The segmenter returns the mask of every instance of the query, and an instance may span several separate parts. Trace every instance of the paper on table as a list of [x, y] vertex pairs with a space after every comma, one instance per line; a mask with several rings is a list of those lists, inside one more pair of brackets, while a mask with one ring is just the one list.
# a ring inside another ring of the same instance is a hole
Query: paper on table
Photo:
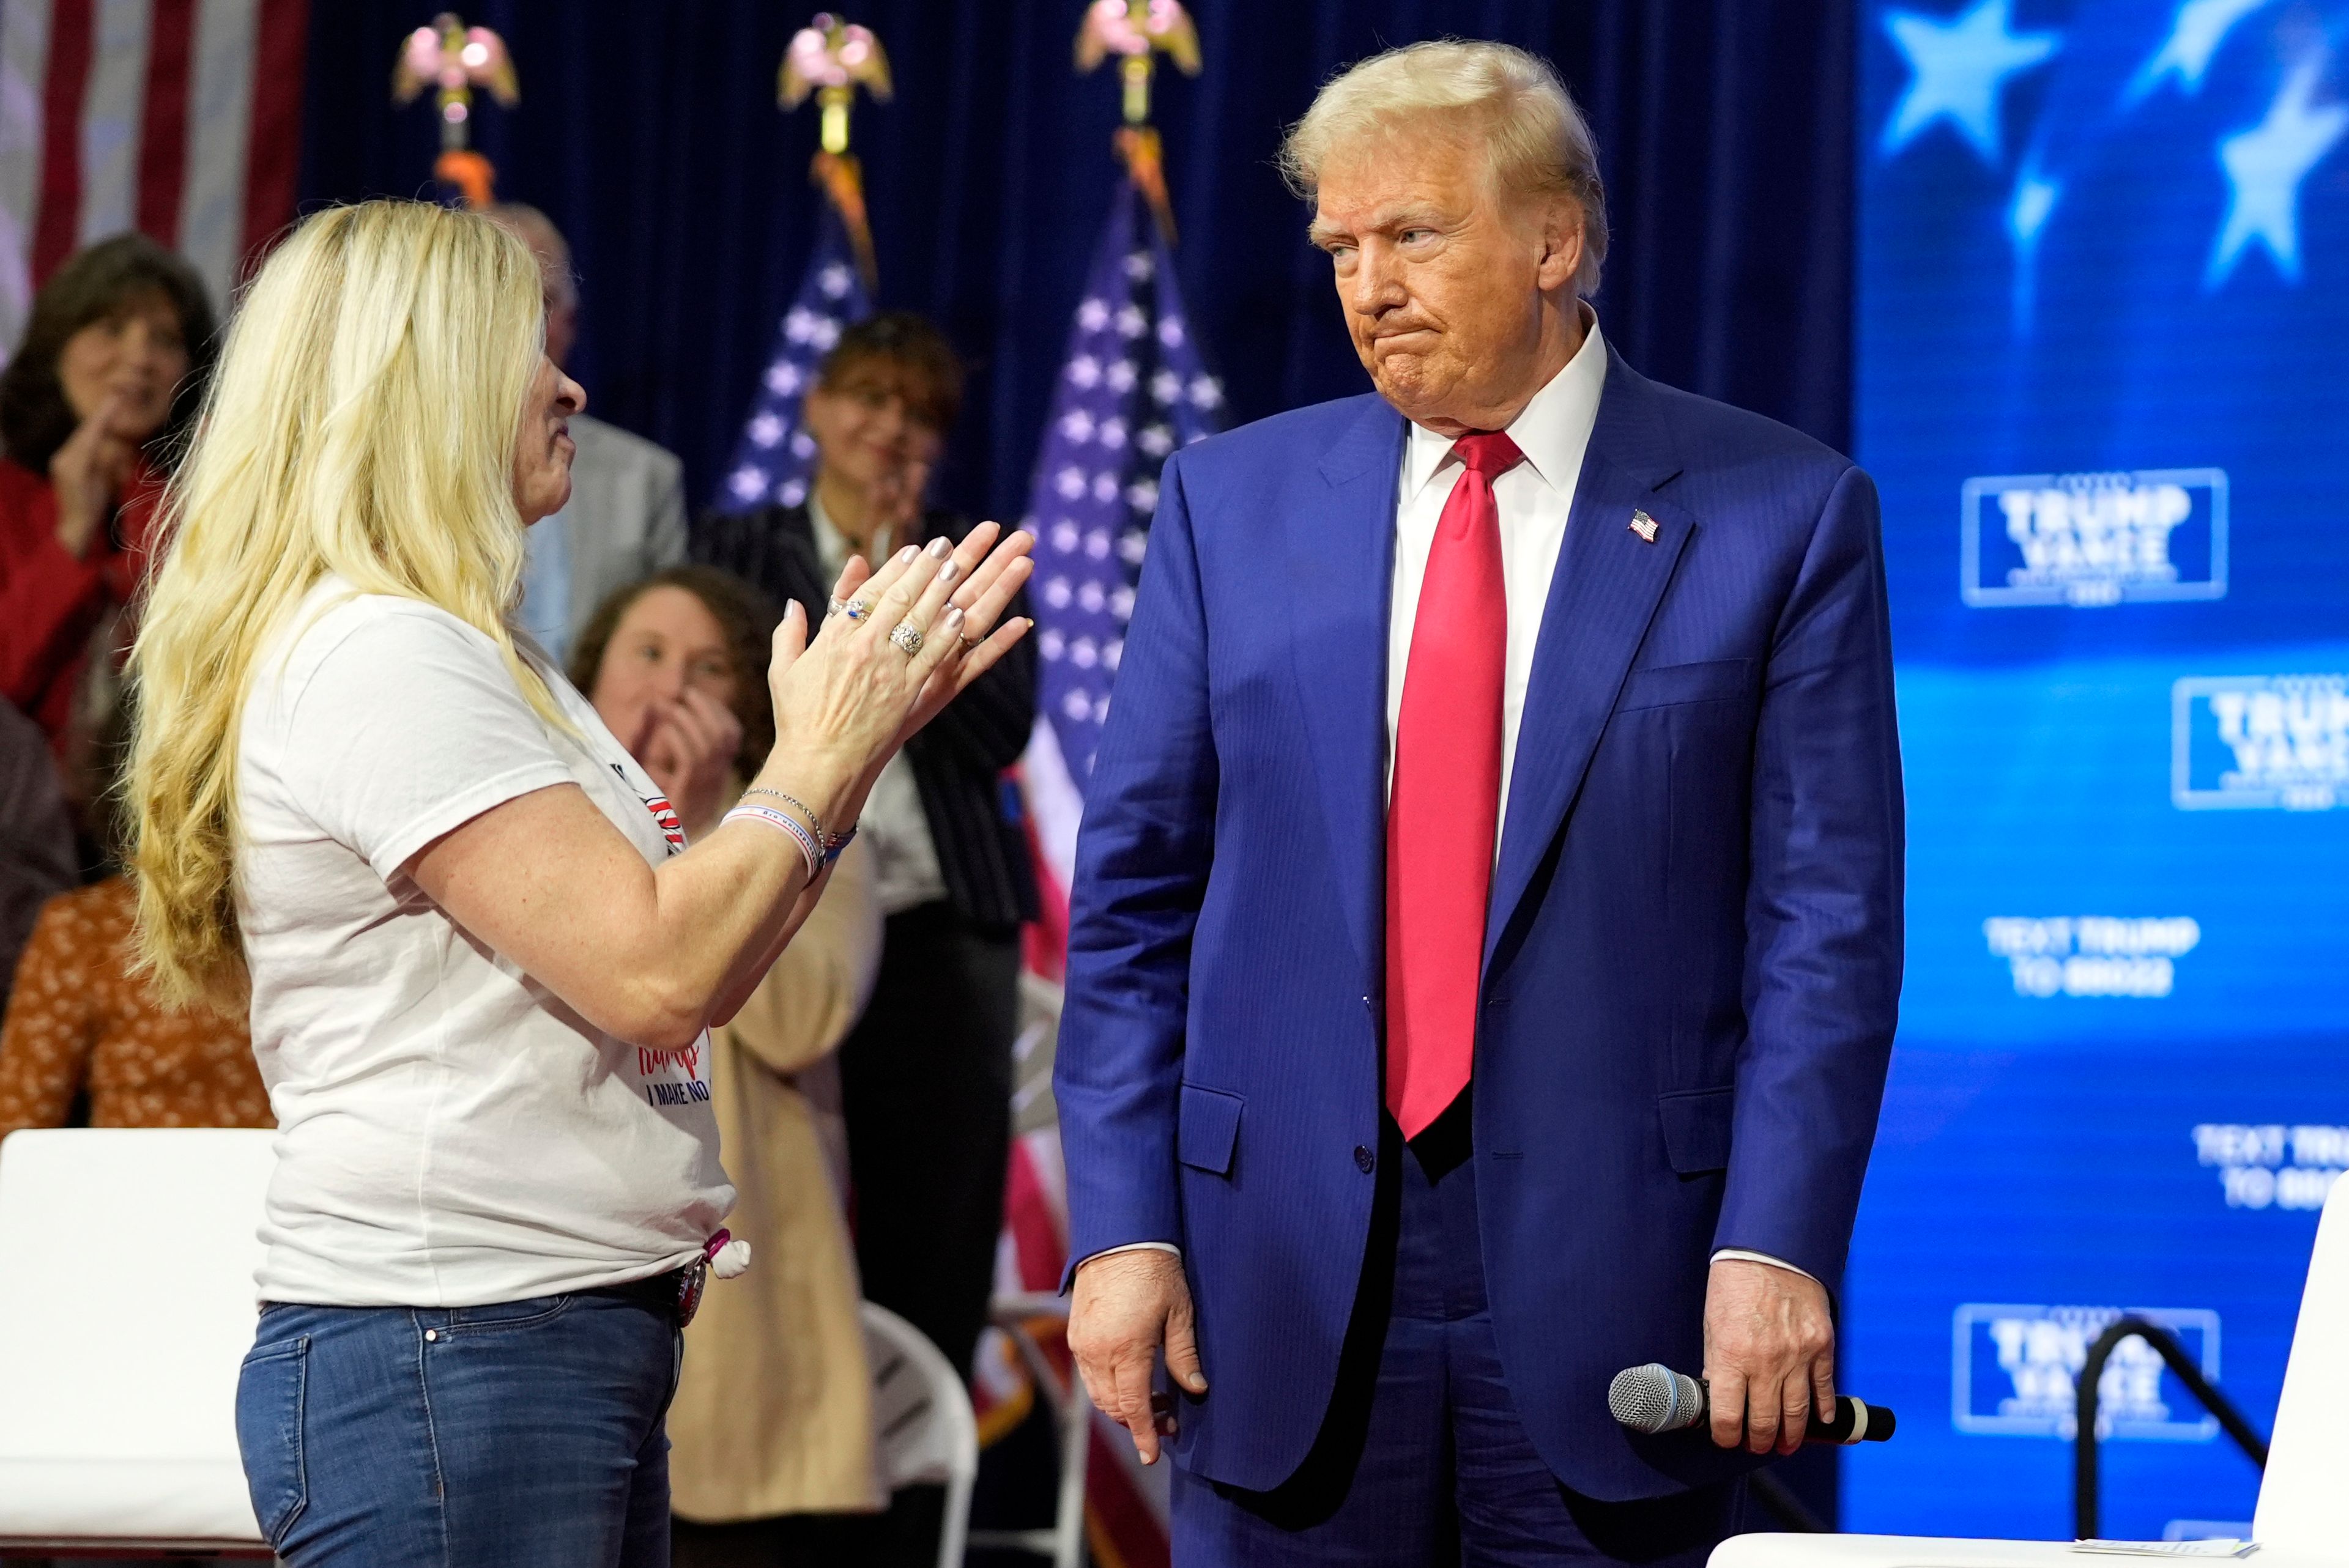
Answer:
[[2190, 1541], [2154, 1541], [2141, 1542], [2095, 1540], [2075, 1541], [2073, 1550], [2085, 1553], [2168, 1558], [2209, 1559], [2227, 1559], [2245, 1557], [2257, 1550], [2257, 1543], [2239, 1539], [2225, 1538]]

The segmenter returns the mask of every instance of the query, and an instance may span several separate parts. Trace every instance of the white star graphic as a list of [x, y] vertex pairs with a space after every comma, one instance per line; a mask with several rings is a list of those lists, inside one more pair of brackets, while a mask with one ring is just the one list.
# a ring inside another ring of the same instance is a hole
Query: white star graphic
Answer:
[[1128, 276], [1137, 281], [1147, 280], [1155, 269], [1151, 253], [1145, 251], [1136, 251], [1126, 256], [1124, 267]]
[[1885, 28], [1910, 67], [1912, 78], [1887, 124], [1879, 147], [1883, 157], [1894, 156], [1935, 123], [1945, 119], [1993, 169], [2001, 163], [2000, 110], [2003, 86], [2012, 75], [2044, 63], [2062, 46], [2059, 34], [2013, 32], [2011, 26], [2013, 0], [1981, 0], [1949, 22], [1918, 12], [1892, 10], [1885, 14]]
[[764, 378], [764, 382], [769, 390], [779, 396], [788, 396], [799, 391], [802, 382], [802, 373], [797, 366], [787, 360], [778, 362], [771, 366]]
[[1112, 363], [1106, 374], [1107, 384], [1112, 390], [1122, 394], [1131, 389], [1134, 384], [1136, 373], [1133, 362], [1129, 359], [1121, 358]]
[[2188, 96], [2199, 94], [2214, 55], [2237, 23], [2267, 5], [2270, 0], [2184, 0], [2178, 7], [2170, 30], [2160, 47], [2137, 70], [2124, 95], [2124, 102], [2134, 104], [2148, 97], [2167, 79], [2175, 76]]
[[1081, 388], [1090, 388], [1100, 381], [1102, 373], [1099, 362], [1089, 356], [1080, 355], [1071, 360], [1066, 375], [1071, 384]]
[[1062, 435], [1071, 441], [1080, 443], [1089, 440], [1093, 433], [1094, 426], [1091, 416], [1081, 407], [1074, 407], [1062, 417], [1060, 426]]
[[846, 266], [833, 263], [823, 269], [819, 274], [819, 287], [827, 297], [837, 299], [846, 295], [850, 283], [850, 276]]
[[1103, 300], [1096, 297], [1084, 300], [1079, 307], [1077, 317], [1080, 326], [1087, 332], [1098, 331], [1109, 319], [1109, 307]]
[[1144, 313], [1137, 305], [1128, 304], [1118, 311], [1116, 317], [1117, 330], [1127, 338], [1139, 337], [1146, 328]]
[[2349, 129], [2349, 108], [2336, 102], [2313, 110], [2309, 101], [2323, 71], [2323, 61], [2313, 58], [2295, 69], [2260, 125], [2220, 140], [2218, 154], [2232, 187], [2231, 201], [2205, 274], [2205, 290], [2214, 290], [2229, 278], [2254, 238], [2265, 246], [2281, 274], [2296, 284], [2301, 276], [2296, 200], [2302, 181]]
[[762, 449], [772, 448], [781, 440], [786, 429], [785, 422], [772, 412], [762, 412], [753, 418], [748, 428], [748, 433], [753, 444]]
[[766, 477], [763, 470], [747, 465], [734, 471], [729, 480], [730, 488], [739, 499], [754, 500], [763, 493], [766, 488]]

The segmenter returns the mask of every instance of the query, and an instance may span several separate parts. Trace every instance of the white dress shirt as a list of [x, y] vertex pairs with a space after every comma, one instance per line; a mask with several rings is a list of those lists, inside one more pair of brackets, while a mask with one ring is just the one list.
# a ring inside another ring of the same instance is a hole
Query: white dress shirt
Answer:
[[[1503, 694], [1502, 810], [1506, 810], [1516, 748], [1545, 604], [1551, 589], [1583, 460], [1593, 431], [1607, 372], [1607, 352], [1596, 322], [1585, 310], [1586, 338], [1575, 356], [1539, 390], [1506, 430], [1526, 459], [1493, 480], [1500, 537], [1505, 599], [1506, 638]], [[1454, 451], [1454, 439], [1413, 423], [1409, 428], [1399, 483], [1392, 586], [1386, 705], [1389, 782], [1420, 593], [1443, 511], [1465, 468]]]
[[[1608, 371], [1607, 349], [1594, 315], [1583, 306], [1584, 340], [1576, 354], [1532, 398], [1506, 430], [1526, 459], [1493, 480], [1501, 547], [1506, 627], [1503, 697], [1502, 831], [1495, 836], [1495, 858], [1505, 829], [1514, 759], [1534, 658], [1578, 484], [1597, 418]], [[1454, 439], [1413, 423], [1409, 428], [1399, 480], [1391, 600], [1387, 693], [1388, 782], [1392, 786], [1392, 759], [1419, 597], [1443, 510], [1464, 467], [1454, 452]], [[1713, 1259], [1754, 1261], [1804, 1273], [1780, 1259], [1735, 1249], [1723, 1249]], [[1151, 1242], [1104, 1250], [1103, 1253], [1143, 1249], [1179, 1252], [1171, 1243]]]

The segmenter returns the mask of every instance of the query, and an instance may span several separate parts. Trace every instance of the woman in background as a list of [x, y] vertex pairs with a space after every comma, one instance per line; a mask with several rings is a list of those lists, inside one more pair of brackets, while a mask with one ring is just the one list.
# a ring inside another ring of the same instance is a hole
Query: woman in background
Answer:
[[[860, 1292], [843, 1210], [846, 1172], [835, 1050], [867, 1000], [882, 938], [869, 851], [859, 842], [840, 859], [823, 900], [732, 1021], [712, 1030], [710, 1077], [728, 1171], [739, 1194], [729, 1229], [753, 1246], [754, 1269], [709, 1291], [688, 1332], [685, 1367], [669, 1414], [675, 1557], [679, 1568], [714, 1568], [853, 1557], [854, 1525], [827, 1516], [877, 1510], [871, 1383], [859, 1316]], [[572, 676], [615, 736], [643, 738], [634, 752], [688, 823], [715, 820], [733, 804], [771, 745], [771, 717], [761, 680], [775, 613], [748, 583], [706, 566], [668, 568], [615, 593], [593, 614], [573, 653]]]
[[162, 476], [199, 395], [212, 353], [214, 319], [201, 280], [187, 263], [140, 234], [128, 233], [97, 243], [71, 258], [36, 294], [25, 337], [0, 376], [0, 693], [41, 726], [62, 751], [93, 631], [132, 596], [144, 567]]
[[98, 778], [78, 791], [98, 804], [91, 815], [109, 874], [89, 886], [60, 893], [44, 905], [23, 953], [0, 1031], [0, 1139], [19, 1129], [64, 1127], [77, 1095], [88, 1092], [89, 1125], [102, 1128], [274, 1126], [244, 1021], [209, 1008], [166, 1008], [130, 969], [136, 892], [124, 873], [119, 803], [129, 735], [129, 720], [119, 702], [91, 754]]
[[[860, 823], [874, 852], [885, 932], [882, 966], [869, 1006], [841, 1050], [856, 1222], [857, 1258], [867, 1295], [923, 1330], [968, 1378], [978, 1337], [988, 1319], [1009, 1143], [1012, 1051], [1019, 1026], [1019, 925], [1036, 915], [1036, 894], [1022, 833], [1006, 812], [1003, 773], [1022, 753], [1035, 723], [1035, 655], [1023, 643], [882, 772]], [[830, 580], [851, 560], [882, 561], [907, 543], [964, 537], [969, 520], [924, 506], [928, 480], [961, 405], [963, 368], [937, 328], [909, 312], [884, 312], [846, 328], [824, 360], [804, 403], [806, 427], [819, 448], [813, 483], [804, 504], [704, 520], [694, 543], [695, 558], [743, 575], [774, 598], [820, 612]]]

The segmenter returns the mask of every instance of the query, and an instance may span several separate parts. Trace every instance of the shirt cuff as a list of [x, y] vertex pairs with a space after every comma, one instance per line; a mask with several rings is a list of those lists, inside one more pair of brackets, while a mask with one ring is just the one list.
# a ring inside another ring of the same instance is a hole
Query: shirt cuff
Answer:
[[1098, 1258], [1122, 1253], [1144, 1250], [1164, 1252], [1181, 1258], [1181, 1249], [1175, 1244], [1161, 1241], [1143, 1241], [1104, 1249], [1079, 1261], [1077, 1268]]
[[1795, 1265], [1782, 1259], [1764, 1253], [1747, 1250], [1732, 1248], [1716, 1250], [1712, 1255], [1710, 1261], [1715, 1263], [1723, 1261], [1743, 1261], [1761, 1264], [1794, 1273], [1816, 1283], [1816, 1277]]

